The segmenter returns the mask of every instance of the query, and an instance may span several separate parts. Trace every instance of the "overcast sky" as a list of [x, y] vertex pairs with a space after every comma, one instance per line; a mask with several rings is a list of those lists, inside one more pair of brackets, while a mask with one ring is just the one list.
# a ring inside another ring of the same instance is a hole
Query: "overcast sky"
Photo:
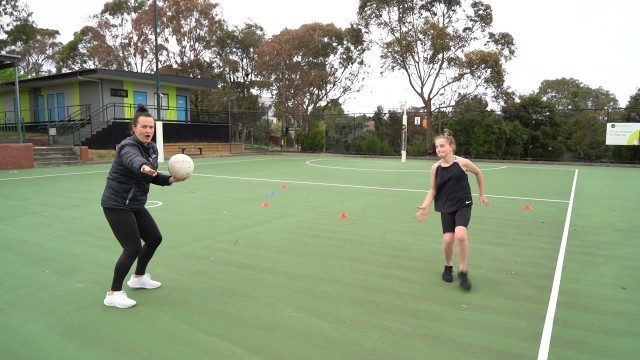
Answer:
[[[517, 48], [517, 57], [507, 64], [507, 85], [522, 95], [535, 91], [543, 80], [572, 77], [593, 88], [601, 87], [614, 93], [623, 107], [640, 86], [640, 4], [638, 0], [544, 0], [530, 1], [508, 0], [485, 0], [492, 6], [494, 17], [493, 31], [507, 32], [514, 36]], [[276, 34], [286, 27], [294, 29], [303, 24], [313, 22], [332, 23], [343, 28], [355, 20], [358, 0], [324, 0], [320, 1], [282, 0], [217, 0], [228, 24], [240, 26], [246, 21], [254, 21], [263, 26], [268, 36]], [[369, 59], [373, 67], [370, 77], [361, 92], [348, 98], [344, 107], [349, 112], [374, 112], [377, 105], [383, 105], [387, 109], [421, 104], [419, 98], [411, 92], [406, 80], [399, 74], [379, 75], [377, 59]], [[99, 12], [106, 0], [26, 0], [39, 27], [57, 29], [61, 34], [59, 41], [66, 43], [72, 39], [73, 33], [88, 23], [88, 16]]]

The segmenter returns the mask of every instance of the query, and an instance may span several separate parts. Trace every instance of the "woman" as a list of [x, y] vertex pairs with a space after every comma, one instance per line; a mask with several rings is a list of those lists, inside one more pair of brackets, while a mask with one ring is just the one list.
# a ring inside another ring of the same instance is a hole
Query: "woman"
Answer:
[[454, 155], [455, 147], [455, 141], [449, 130], [445, 129], [445, 133], [437, 137], [435, 141], [437, 155], [440, 160], [431, 167], [430, 176], [431, 180], [430, 189], [422, 205], [418, 206], [417, 219], [421, 222], [428, 218], [429, 210], [432, 201], [435, 200], [435, 210], [441, 213], [441, 219], [443, 231], [443, 248], [445, 263], [442, 279], [447, 282], [453, 282], [453, 267], [452, 263], [454, 243], [457, 243], [459, 271], [458, 276], [461, 288], [467, 291], [471, 289], [471, 283], [468, 277], [467, 263], [468, 247], [467, 230], [471, 216], [472, 198], [467, 173], [469, 171], [475, 174], [477, 180], [480, 204], [489, 206], [490, 204], [484, 194], [484, 179], [482, 171], [469, 160]]
[[158, 149], [151, 140], [155, 129], [155, 121], [144, 105], [139, 105], [132, 122], [133, 135], [122, 141], [117, 148], [116, 155], [109, 173], [101, 202], [105, 216], [115, 236], [123, 249], [122, 253], [116, 263], [111, 288], [104, 300], [104, 305], [122, 308], [128, 308], [136, 304], [122, 289], [124, 280], [137, 258], [137, 263], [135, 272], [127, 283], [132, 288], [152, 289], [162, 286], [160, 282], [152, 280], [146, 269], [148, 264], [162, 240], [161, 234], [152, 216], [145, 207], [150, 184], [168, 186], [175, 182], [184, 181], [157, 172], [158, 164]]

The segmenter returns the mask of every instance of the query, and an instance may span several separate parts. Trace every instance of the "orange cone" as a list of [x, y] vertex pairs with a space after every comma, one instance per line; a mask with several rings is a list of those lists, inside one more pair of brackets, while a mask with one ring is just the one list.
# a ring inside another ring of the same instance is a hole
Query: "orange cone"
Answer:
[[523, 210], [527, 210], [528, 211], [532, 210], [532, 206], [530, 205], [524, 205], [522, 208]]
[[287, 185], [286, 184], [282, 184], [281, 187], [281, 189], [286, 189], [287, 187]]
[[270, 203], [266, 202], [263, 202], [262, 205], [262, 207], [270, 207]]
[[340, 218], [338, 219], [347, 219], [350, 217], [345, 213], [340, 213], [338, 217]]

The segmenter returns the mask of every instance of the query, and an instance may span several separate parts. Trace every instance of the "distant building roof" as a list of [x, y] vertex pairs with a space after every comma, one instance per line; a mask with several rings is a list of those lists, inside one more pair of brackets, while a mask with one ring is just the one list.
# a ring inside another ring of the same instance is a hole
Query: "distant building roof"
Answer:
[[0, 70], [15, 67], [15, 64], [20, 57], [21, 56], [0, 53]]
[[[134, 80], [139, 82], [156, 84], [156, 75], [154, 74], [125, 71], [102, 69], [85, 69], [76, 71], [45, 76], [34, 78], [20, 80], [20, 84], [21, 88], [31, 88], [45, 86], [50, 86], [57, 83], [68, 83], [70, 79], [82, 78], [95, 79]], [[203, 79], [180, 76], [166, 75], [161, 74], [159, 78], [161, 84], [175, 86], [195, 90], [209, 90], [218, 88], [218, 81], [211, 79]], [[8, 82], [0, 85], [6, 85], [11, 86], [13, 82]]]

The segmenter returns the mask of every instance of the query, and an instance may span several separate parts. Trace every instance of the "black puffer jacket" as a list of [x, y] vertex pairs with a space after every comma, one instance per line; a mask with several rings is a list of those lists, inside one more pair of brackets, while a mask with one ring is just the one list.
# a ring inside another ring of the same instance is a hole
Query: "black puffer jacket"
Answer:
[[101, 202], [101, 206], [107, 208], [123, 209], [135, 211], [143, 209], [147, 200], [147, 195], [149, 191], [150, 183], [157, 185], [166, 186], [171, 185], [169, 181], [170, 176], [159, 173], [153, 177], [143, 173], [140, 170], [143, 165], [147, 165], [157, 171], [158, 165], [158, 150], [156, 145], [151, 141], [147, 146], [134, 135], [122, 141], [119, 146], [107, 179]]

